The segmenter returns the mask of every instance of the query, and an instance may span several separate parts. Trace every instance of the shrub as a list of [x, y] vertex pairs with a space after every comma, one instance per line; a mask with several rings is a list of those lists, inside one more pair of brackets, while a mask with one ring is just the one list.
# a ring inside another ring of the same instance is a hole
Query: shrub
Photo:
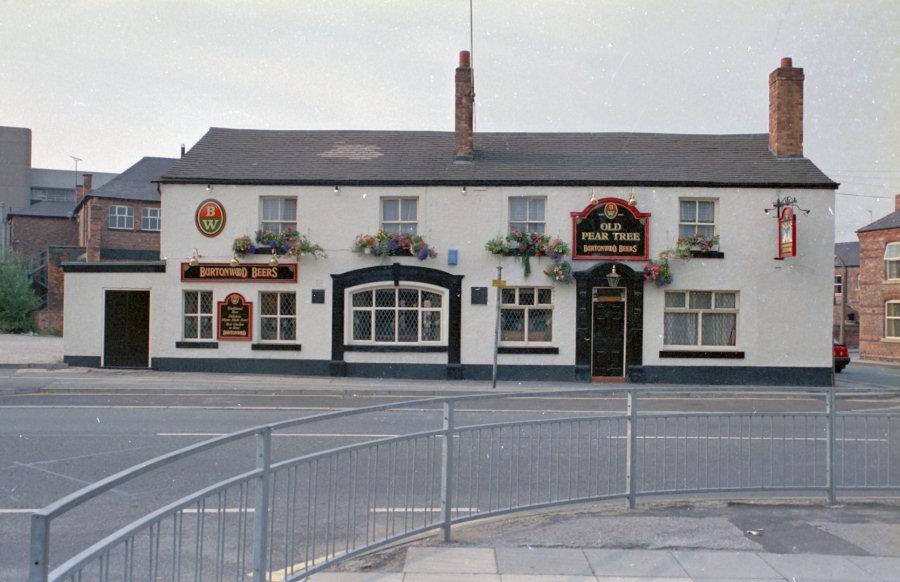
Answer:
[[8, 253], [0, 253], [0, 332], [9, 333], [20, 333], [34, 330], [34, 324], [29, 314], [39, 307], [40, 303], [33, 290], [23, 260], [17, 255]]

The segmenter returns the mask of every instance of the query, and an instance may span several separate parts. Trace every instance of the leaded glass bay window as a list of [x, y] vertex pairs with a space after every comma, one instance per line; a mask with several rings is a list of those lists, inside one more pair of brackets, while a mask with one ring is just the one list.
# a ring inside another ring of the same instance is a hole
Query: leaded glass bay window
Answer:
[[723, 347], [736, 345], [737, 303], [737, 293], [729, 291], [666, 291], [665, 296], [664, 329], [664, 346], [696, 346]]
[[552, 321], [553, 317], [552, 288], [517, 287], [500, 288], [501, 298], [501, 304], [500, 339], [502, 343], [518, 344], [523, 343], [547, 343], [552, 341]]
[[352, 313], [351, 318], [350, 341], [356, 343], [408, 344], [423, 343], [440, 343], [443, 339], [442, 332], [443, 296], [438, 292], [411, 287], [391, 287], [361, 290], [351, 293], [350, 305]]

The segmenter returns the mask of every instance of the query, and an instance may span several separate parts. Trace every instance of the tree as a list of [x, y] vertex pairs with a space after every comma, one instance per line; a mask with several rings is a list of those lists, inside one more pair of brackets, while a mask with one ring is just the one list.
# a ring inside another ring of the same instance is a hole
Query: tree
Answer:
[[0, 253], [0, 332], [9, 333], [20, 333], [34, 330], [34, 324], [30, 316], [31, 312], [39, 307], [40, 303], [31, 286], [31, 282], [21, 257], [10, 252]]

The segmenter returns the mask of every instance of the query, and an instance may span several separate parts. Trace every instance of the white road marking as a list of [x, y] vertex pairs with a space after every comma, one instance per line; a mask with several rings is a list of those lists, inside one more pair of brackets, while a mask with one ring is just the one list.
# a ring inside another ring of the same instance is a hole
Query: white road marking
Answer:
[[[401, 435], [393, 434], [370, 434], [348, 433], [271, 433], [277, 437], [350, 437], [357, 438], [380, 437], [395, 437]], [[195, 437], [211, 437], [224, 436], [229, 433], [195, 432], [175, 432], [171, 433], [156, 433], [156, 436]]]
[[[253, 507], [242, 508], [225, 508], [223, 513], [239, 513], [244, 512], [251, 513], [256, 511]], [[212, 514], [219, 513], [219, 510], [216, 508], [204, 508], [201, 513], [208, 514]], [[186, 508], [182, 510], [182, 513], [187, 514], [197, 514], [198, 512], [197, 508]]]
[[[426, 512], [441, 513], [441, 507], [428, 508], [424, 507], [419, 507], [403, 508], [377, 507], [370, 510], [373, 513], [426, 513]], [[464, 512], [475, 513], [479, 511], [479, 508], [461, 507], [452, 507], [450, 512]]]
[[26, 508], [28, 509], [0, 509], [0, 515], [10, 514], [14, 515], [19, 514], [30, 514], [39, 510], [37, 509]]

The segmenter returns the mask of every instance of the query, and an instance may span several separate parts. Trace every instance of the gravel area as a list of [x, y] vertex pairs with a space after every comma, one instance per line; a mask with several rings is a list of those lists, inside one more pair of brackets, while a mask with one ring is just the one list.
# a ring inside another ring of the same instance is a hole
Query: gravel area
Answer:
[[44, 336], [25, 334], [0, 334], [0, 365], [7, 364], [23, 365], [28, 364], [54, 364], [61, 363], [63, 356], [63, 338], [54, 336]]

